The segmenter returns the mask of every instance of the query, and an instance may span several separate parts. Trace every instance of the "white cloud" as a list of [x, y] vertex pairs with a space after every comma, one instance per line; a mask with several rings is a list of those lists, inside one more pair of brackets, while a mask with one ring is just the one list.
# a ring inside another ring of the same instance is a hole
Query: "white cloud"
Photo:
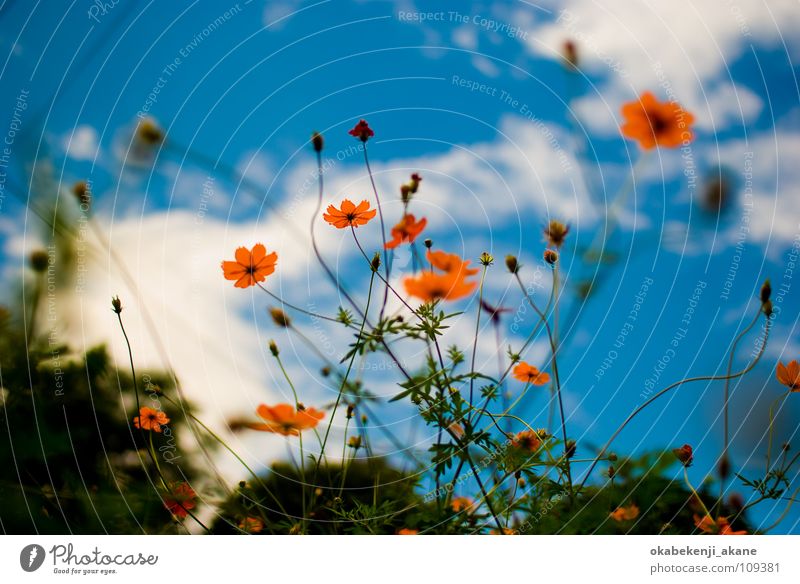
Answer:
[[[666, 3], [650, 0], [633, 3], [599, 3], [587, 0], [569, 0], [558, 4], [552, 3], [556, 20], [543, 25], [527, 38], [527, 47], [535, 54], [558, 58], [564, 41], [570, 37], [578, 42], [582, 67], [591, 74], [601, 76], [600, 86], [589, 100], [596, 106], [602, 106], [599, 95], [614, 104], [611, 110], [615, 115], [620, 103], [631, 99], [643, 90], [653, 90], [677, 100], [696, 115], [700, 126], [708, 129], [739, 120], [748, 122], [760, 109], [759, 98], [749, 91], [731, 85], [728, 65], [743, 54], [751, 45], [776, 46], [783, 41], [789, 43], [790, 52], [798, 49], [797, 38], [781, 38], [781, 31], [795, 30], [800, 24], [800, 13], [794, 0], [785, 0], [767, 3], [762, 0], [745, 0], [735, 3], [700, 2], [677, 0]], [[611, 132], [616, 126], [607, 120], [597, 128]], [[743, 103], [740, 114], [738, 100]]]
[[64, 150], [69, 157], [75, 160], [93, 160], [97, 154], [98, 146], [99, 148], [97, 131], [91, 126], [87, 125], [80, 125], [75, 128], [73, 133], [68, 134], [64, 137], [62, 142]]

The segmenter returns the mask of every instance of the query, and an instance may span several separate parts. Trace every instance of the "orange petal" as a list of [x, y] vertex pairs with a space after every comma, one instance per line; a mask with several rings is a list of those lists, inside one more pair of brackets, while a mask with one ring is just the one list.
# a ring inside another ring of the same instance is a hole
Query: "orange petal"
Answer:
[[247, 248], [243, 247], [238, 247], [235, 253], [235, 257], [236, 261], [244, 266], [249, 267], [251, 260], [251, 253]]

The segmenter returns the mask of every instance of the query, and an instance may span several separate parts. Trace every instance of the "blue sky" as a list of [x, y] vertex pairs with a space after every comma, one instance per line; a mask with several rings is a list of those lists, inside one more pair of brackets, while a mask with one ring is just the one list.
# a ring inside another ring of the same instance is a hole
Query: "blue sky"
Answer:
[[[142, 321], [132, 323], [143, 360], [155, 366], [169, 361], [215, 425], [285, 393], [264, 345], [276, 332], [263, 315], [267, 298], [230, 288], [219, 276], [217, 264], [238, 246], [262, 241], [282, 257], [273, 286], [287, 296], [331, 311], [338, 301], [309, 254], [305, 231], [316, 193], [308, 135], [318, 129], [326, 136], [326, 202], [371, 196], [360, 155], [347, 131], [361, 116], [377, 131], [369, 150], [389, 221], [398, 219], [397, 188], [415, 170], [425, 177], [413, 210], [429, 218], [428, 234], [443, 248], [474, 259], [483, 251], [518, 254], [533, 279], [543, 246], [541, 228], [549, 218], [564, 219], [573, 227], [561, 261], [568, 280], [563, 315], [576, 303], [574, 282], [600, 274], [601, 280], [566, 339], [562, 357], [570, 424], [583, 446], [597, 446], [640, 401], [690, 307], [695, 309], [657, 383], [723, 371], [731, 339], [751, 320], [762, 279], [787, 285], [764, 361], [735, 390], [734, 462], [754, 466], [764, 458], [757, 445], [769, 402], [781, 392], [773, 377], [774, 362], [800, 355], [796, 332], [800, 296], [791, 264], [793, 243], [800, 234], [800, 200], [794, 195], [800, 178], [800, 114], [796, 67], [800, 13], [794, 1], [636, 3], [622, 7], [585, 0], [459, 4], [412, 2], [254, 2], [117, 5], [101, 11], [95, 3], [64, 3], [62, 10], [7, 1], [0, 14], [0, 43], [4, 54], [0, 103], [10, 125], [20, 91], [30, 92], [11, 151], [9, 178], [25, 195], [32, 167], [41, 191], [65, 193], [75, 179], [92, 180], [98, 222], [140, 284], [130, 292], [102, 250], [96, 254], [89, 289], [63, 292], [63, 334], [80, 331], [87, 344], [105, 339], [120, 350], [104, 302], [111, 293], [129, 294], [132, 308], [148, 305], [161, 326], [168, 356], [157, 350]], [[622, 208], [620, 228], [607, 243], [619, 259], [612, 265], [583, 265], [579, 256], [603, 226], [608, 204], [631, 174], [641, 152], [618, 134], [619, 107], [646, 89], [679, 102], [696, 115], [696, 139], [688, 151], [657, 151], [636, 166], [636, 186]], [[692, 478], [699, 483], [719, 456], [721, 384], [688, 385], [640, 418], [620, 438], [614, 449], [625, 452], [692, 443], [698, 452]], [[21, 257], [44, 241], [40, 224], [8, 193], [0, 209], [0, 255], [6, 281], [17, 281]], [[317, 225], [323, 249], [355, 284], [368, 277], [348, 236]], [[151, 114], [168, 133], [164, 147], [143, 160], [128, 148], [137, 113]], [[703, 187], [721, 164], [733, 178], [735, 198], [720, 219], [702, 210]], [[317, 373], [319, 363], [295, 347], [287, 350], [290, 369], [307, 382], [307, 401], [330, 399], [330, 389]], [[519, 298], [500, 262], [490, 272], [487, 296], [516, 310]], [[623, 347], [608, 357], [646, 277], [652, 280]], [[474, 324], [475, 302], [466, 302], [450, 339], [466, 346]], [[558, 53], [567, 37], [578, 42], [581, 72], [566, 72]], [[346, 340], [340, 332], [306, 322], [300, 326], [322, 347]], [[413, 410], [385, 406], [381, 421], [406, 432]], [[494, 333], [487, 329], [478, 362], [494, 371]], [[793, 402], [780, 419], [780, 431], [791, 438], [800, 410]], [[366, 367], [364, 375], [379, 394], [391, 395], [392, 385]], [[525, 407], [541, 424], [546, 408], [544, 395]], [[746, 365], [756, 335], [744, 340], [736, 368]], [[234, 167], [260, 188], [247, 188], [223, 169]], [[241, 444], [262, 458], [263, 437]], [[410, 266], [401, 252], [395, 260], [397, 278]], [[364, 245], [377, 247], [377, 231], [364, 231]], [[530, 359], [546, 359], [543, 343], [535, 343]], [[508, 344], [524, 338], [507, 328]]]

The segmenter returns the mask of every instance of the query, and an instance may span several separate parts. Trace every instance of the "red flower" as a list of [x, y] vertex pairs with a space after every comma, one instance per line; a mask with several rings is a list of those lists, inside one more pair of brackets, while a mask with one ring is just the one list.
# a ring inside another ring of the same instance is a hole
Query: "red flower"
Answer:
[[390, 249], [396, 248], [404, 242], [412, 243], [423, 230], [427, 224], [427, 220], [423, 218], [417, 221], [413, 214], [405, 214], [398, 224], [391, 229], [392, 240], [386, 243], [385, 248]]
[[679, 448], [673, 449], [673, 453], [684, 466], [687, 467], [691, 466], [693, 459], [693, 449], [689, 444], [685, 444]]
[[189, 510], [195, 508], [197, 495], [188, 483], [183, 482], [172, 487], [172, 492], [167, 495], [164, 499], [164, 506], [176, 517], [182, 519], [186, 518]]
[[352, 136], [357, 138], [366, 143], [370, 137], [374, 137], [374, 131], [370, 128], [368, 124], [365, 120], [361, 119], [348, 133]]

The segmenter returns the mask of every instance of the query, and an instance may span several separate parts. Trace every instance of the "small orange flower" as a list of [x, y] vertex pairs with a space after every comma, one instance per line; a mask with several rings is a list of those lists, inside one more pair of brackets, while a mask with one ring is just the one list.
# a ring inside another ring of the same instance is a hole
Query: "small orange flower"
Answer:
[[391, 234], [393, 239], [385, 244], [385, 249], [392, 249], [397, 247], [404, 242], [412, 243], [423, 230], [427, 224], [427, 220], [423, 218], [417, 221], [413, 214], [405, 214], [398, 224], [391, 229]]
[[464, 260], [455, 254], [451, 254], [438, 250], [436, 251], [428, 251], [426, 256], [431, 265], [437, 269], [447, 273], [455, 273], [461, 276], [468, 276], [478, 274], [479, 268], [468, 268], [470, 260]]
[[255, 430], [276, 433], [286, 436], [292, 435], [297, 436], [302, 431], [316, 427], [318, 423], [324, 416], [324, 412], [311, 408], [302, 408], [296, 411], [294, 407], [288, 404], [279, 404], [275, 406], [269, 406], [262, 404], [256, 410], [257, 415], [264, 420], [264, 423], [249, 423], [248, 427]]
[[630, 505], [619, 507], [610, 513], [610, 517], [617, 522], [629, 521], [638, 517], [640, 510], [635, 504], [631, 503]]
[[475, 503], [471, 498], [467, 497], [454, 497], [451, 502], [451, 508], [455, 513], [459, 513], [463, 511], [470, 513], [474, 511], [474, 507]]
[[416, 529], [406, 528], [402, 528], [397, 531], [397, 535], [418, 535], [419, 531]]
[[239, 528], [242, 530], [252, 534], [259, 533], [263, 530], [264, 526], [263, 522], [261, 519], [254, 517], [246, 517], [239, 523]]
[[259, 243], [254, 246], [251, 252], [244, 247], [238, 248], [235, 253], [235, 261], [223, 261], [221, 265], [226, 280], [236, 280], [235, 287], [244, 288], [256, 285], [256, 283], [264, 281], [266, 277], [274, 272], [278, 255], [274, 252], [267, 255], [265, 246]]
[[182, 519], [186, 518], [189, 510], [195, 508], [197, 495], [188, 483], [183, 482], [173, 486], [170, 493], [164, 499], [164, 506], [176, 517]]
[[328, 205], [327, 212], [323, 214], [324, 220], [338, 229], [343, 229], [349, 227], [358, 227], [366, 224], [376, 216], [377, 211], [373, 209], [371, 211], [369, 201], [363, 200], [357, 207], [353, 202], [348, 199], [344, 199], [338, 209], [332, 205]]
[[694, 515], [695, 526], [705, 533], [721, 535], [746, 535], [748, 531], [742, 530], [734, 531], [730, 525], [726, 517], [719, 516], [716, 521], [711, 517], [705, 514], [701, 519], [698, 515]]
[[409, 295], [420, 299], [427, 303], [437, 300], [456, 300], [470, 295], [477, 286], [477, 282], [468, 282], [454, 274], [439, 274], [424, 272], [415, 278], [411, 277], [404, 280], [404, 287]]
[[545, 372], [541, 372], [535, 367], [525, 362], [521, 362], [515, 366], [513, 372], [515, 378], [519, 381], [539, 386], [543, 385], [549, 382], [550, 378], [549, 374]]
[[620, 127], [622, 134], [626, 137], [637, 141], [643, 149], [648, 150], [658, 146], [670, 148], [675, 148], [694, 139], [690, 127], [694, 120], [694, 116], [680, 107], [676, 102], [659, 102], [651, 92], [644, 92], [639, 99], [623, 105], [621, 112], [626, 122]]
[[138, 429], [148, 430], [159, 433], [162, 432], [162, 427], [170, 422], [170, 420], [163, 411], [159, 411], [148, 407], [140, 407], [139, 416], [133, 418], [134, 426]]
[[470, 262], [464, 260], [457, 255], [438, 251], [429, 251], [427, 253], [427, 258], [432, 267], [443, 272], [425, 271], [415, 277], [409, 277], [404, 280], [404, 286], [408, 294], [427, 302], [438, 300], [456, 300], [467, 296], [472, 293], [477, 286], [477, 281], [467, 281], [466, 277], [478, 273], [478, 268], [468, 268]]
[[786, 386], [793, 392], [800, 392], [800, 366], [796, 360], [793, 360], [786, 365], [781, 362], [778, 362], [776, 374], [778, 381]]
[[517, 531], [511, 528], [505, 527], [504, 527], [501, 532], [496, 529], [494, 529], [490, 530], [489, 534], [492, 535], [517, 535]]
[[539, 433], [531, 430], [527, 430], [519, 432], [515, 435], [511, 443], [518, 448], [531, 452], [535, 452], [541, 447], [542, 441]]

